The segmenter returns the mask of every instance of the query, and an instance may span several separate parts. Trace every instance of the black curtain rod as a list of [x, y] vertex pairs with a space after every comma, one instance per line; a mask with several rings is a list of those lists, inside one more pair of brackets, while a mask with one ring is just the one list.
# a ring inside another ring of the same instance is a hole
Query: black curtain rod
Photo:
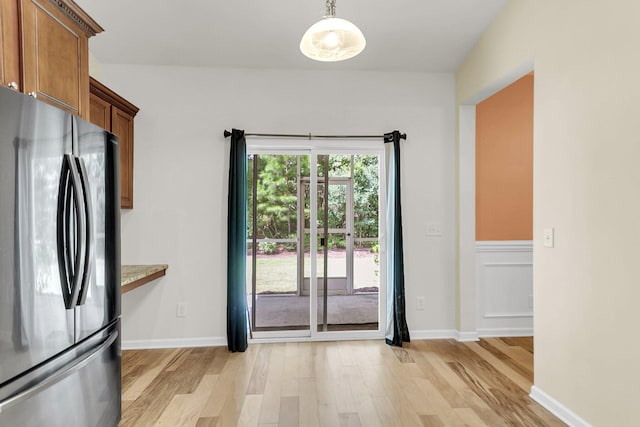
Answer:
[[[386, 135], [314, 135], [310, 133], [308, 134], [279, 134], [257, 133], [244, 133], [245, 136], [252, 136], [276, 138], [282, 138], [313, 139], [384, 139]], [[224, 130], [224, 138], [231, 136], [231, 132]], [[400, 139], [406, 140], [407, 136], [405, 132], [404, 134], [400, 134]]]

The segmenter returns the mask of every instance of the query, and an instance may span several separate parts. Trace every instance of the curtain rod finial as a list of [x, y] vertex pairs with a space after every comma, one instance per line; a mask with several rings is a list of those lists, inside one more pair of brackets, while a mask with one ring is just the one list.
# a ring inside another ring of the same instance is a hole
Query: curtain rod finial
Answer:
[[224, 132], [224, 138], [226, 138], [232, 135], [233, 134], [225, 129]]
[[406, 140], [407, 139], [407, 135], [406, 133], [402, 133], [401, 135], [400, 133], [400, 139]]

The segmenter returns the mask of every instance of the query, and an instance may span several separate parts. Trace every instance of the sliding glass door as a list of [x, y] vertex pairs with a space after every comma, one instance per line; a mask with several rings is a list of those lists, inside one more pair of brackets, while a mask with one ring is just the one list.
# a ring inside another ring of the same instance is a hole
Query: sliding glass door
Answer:
[[382, 314], [380, 280], [379, 234], [381, 221], [380, 167], [381, 153], [336, 153], [316, 151], [290, 152], [260, 149], [248, 156], [248, 274], [247, 293], [249, 297], [251, 327], [255, 336], [306, 336], [319, 339], [332, 332], [353, 332], [356, 337], [364, 331], [383, 333], [380, 319]]
[[247, 293], [250, 297], [249, 305], [251, 325], [254, 331], [286, 330], [309, 329], [309, 297], [302, 297], [299, 284], [299, 255], [298, 212], [301, 207], [299, 195], [299, 179], [301, 167], [308, 167], [309, 156], [290, 154], [251, 154], [248, 159], [248, 226]]

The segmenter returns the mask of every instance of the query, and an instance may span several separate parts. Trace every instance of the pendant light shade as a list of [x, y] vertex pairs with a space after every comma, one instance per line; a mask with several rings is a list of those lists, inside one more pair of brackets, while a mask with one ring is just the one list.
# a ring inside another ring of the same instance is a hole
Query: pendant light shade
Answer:
[[366, 41], [361, 31], [352, 23], [346, 20], [335, 17], [335, 0], [327, 0], [327, 15], [320, 21], [311, 26], [304, 34], [300, 43], [300, 50], [306, 56], [314, 60], [327, 62], [342, 61], [353, 57], [362, 52], [366, 45]]

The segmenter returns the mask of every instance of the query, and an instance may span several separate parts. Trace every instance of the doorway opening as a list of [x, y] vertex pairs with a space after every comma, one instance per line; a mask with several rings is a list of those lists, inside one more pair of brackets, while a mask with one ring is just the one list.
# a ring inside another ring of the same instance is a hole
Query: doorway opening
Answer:
[[364, 331], [381, 332], [380, 251], [381, 198], [380, 184], [382, 152], [323, 152], [311, 150], [266, 150], [248, 151], [247, 291], [251, 329], [256, 337], [317, 337], [328, 332], [351, 332], [353, 337]]
[[[525, 215], [530, 217], [533, 210], [530, 206], [519, 214], [504, 204], [482, 195], [476, 177], [479, 162], [484, 162], [485, 171], [496, 172], [493, 164], [499, 158], [489, 151], [484, 153], [484, 160], [477, 158], [477, 106], [523, 78], [528, 77], [533, 84], [533, 60], [525, 62], [502, 78], [483, 89], [461, 104], [459, 108], [460, 161], [459, 166], [459, 257], [460, 261], [459, 292], [459, 327], [461, 340], [476, 340], [480, 337], [513, 337], [533, 335], [533, 283], [532, 276], [533, 256], [533, 242], [530, 236], [509, 235], [489, 236], [489, 241], [478, 225], [477, 205], [490, 202], [500, 215], [507, 214], [510, 221], [514, 218], [521, 220]], [[528, 120], [531, 128], [527, 136], [532, 141], [533, 116], [533, 85], [527, 95], [531, 115]], [[504, 183], [513, 184], [516, 180], [502, 178], [498, 182], [488, 186], [505, 195]], [[516, 121], [502, 116], [501, 124], [520, 129]], [[505, 169], [524, 171], [515, 161], [508, 161]], [[513, 101], [525, 101], [523, 96], [511, 96]], [[508, 221], [493, 214], [493, 219], [498, 219], [501, 225]], [[515, 114], [516, 108], [507, 108], [507, 115]], [[517, 195], [521, 196], [526, 193], [522, 189]], [[533, 174], [529, 165], [529, 180]]]

